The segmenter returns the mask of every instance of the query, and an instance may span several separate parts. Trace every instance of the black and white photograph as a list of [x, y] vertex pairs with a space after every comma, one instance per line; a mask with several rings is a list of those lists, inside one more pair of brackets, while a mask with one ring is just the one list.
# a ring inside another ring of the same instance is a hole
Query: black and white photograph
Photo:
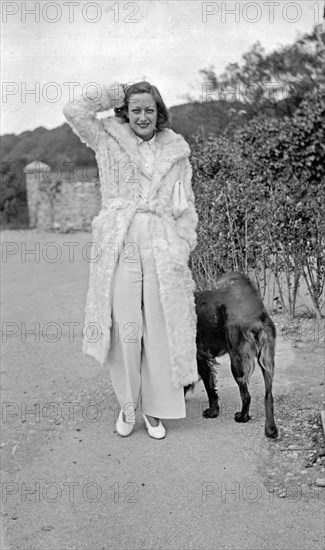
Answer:
[[1, 1], [1, 181], [0, 204], [1, 259], [1, 550], [324, 550], [325, 515], [325, 0], [134, 0]]

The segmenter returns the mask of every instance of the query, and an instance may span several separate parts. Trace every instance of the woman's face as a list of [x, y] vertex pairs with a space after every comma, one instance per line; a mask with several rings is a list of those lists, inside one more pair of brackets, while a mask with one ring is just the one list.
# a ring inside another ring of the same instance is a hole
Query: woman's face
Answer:
[[153, 136], [157, 120], [157, 108], [156, 103], [153, 97], [150, 93], [139, 93], [131, 95], [129, 100], [128, 109], [128, 116], [130, 125], [136, 134], [144, 140], [149, 140]]

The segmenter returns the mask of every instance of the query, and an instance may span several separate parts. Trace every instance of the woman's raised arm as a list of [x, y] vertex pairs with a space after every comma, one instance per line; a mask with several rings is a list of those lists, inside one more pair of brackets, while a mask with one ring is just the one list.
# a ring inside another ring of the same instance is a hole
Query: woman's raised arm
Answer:
[[89, 91], [86, 96], [82, 96], [75, 100], [67, 103], [64, 107], [63, 112], [68, 122], [74, 131], [83, 142], [94, 150], [96, 150], [98, 145], [99, 140], [104, 130], [101, 120], [96, 117], [97, 112], [105, 111], [113, 108], [122, 106], [124, 99], [124, 90], [122, 84], [116, 83], [110, 86], [104, 85], [95, 89], [91, 92]]

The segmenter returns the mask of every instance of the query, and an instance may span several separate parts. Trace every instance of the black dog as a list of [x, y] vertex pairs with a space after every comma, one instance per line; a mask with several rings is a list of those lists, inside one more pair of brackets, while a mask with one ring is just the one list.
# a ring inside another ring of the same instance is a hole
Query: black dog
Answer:
[[250, 419], [249, 412], [251, 397], [248, 391], [247, 384], [254, 370], [256, 357], [264, 377], [265, 387], [265, 436], [272, 438], [277, 438], [278, 432], [274, 419], [272, 388], [276, 331], [273, 323], [267, 312], [257, 291], [249, 279], [241, 273], [235, 272], [227, 272], [216, 280], [216, 289], [208, 291], [199, 291], [195, 293], [196, 309], [198, 321], [197, 328], [197, 354], [198, 372], [203, 381], [208, 395], [210, 407], [204, 411], [203, 415], [207, 418], [214, 418], [219, 414], [218, 395], [216, 385], [216, 362], [215, 358], [228, 353], [230, 357], [232, 373], [239, 387], [242, 403], [242, 411], [235, 413], [235, 421], [240, 422], [246, 422]]

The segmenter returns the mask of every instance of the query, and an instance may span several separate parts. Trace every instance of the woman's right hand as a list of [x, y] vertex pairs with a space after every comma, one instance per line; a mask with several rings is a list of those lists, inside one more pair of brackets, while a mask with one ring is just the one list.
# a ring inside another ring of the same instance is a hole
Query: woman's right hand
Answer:
[[124, 106], [125, 96], [124, 89], [124, 85], [120, 83], [116, 82], [113, 85], [109, 86], [108, 90], [110, 95], [113, 108], [120, 108]]

